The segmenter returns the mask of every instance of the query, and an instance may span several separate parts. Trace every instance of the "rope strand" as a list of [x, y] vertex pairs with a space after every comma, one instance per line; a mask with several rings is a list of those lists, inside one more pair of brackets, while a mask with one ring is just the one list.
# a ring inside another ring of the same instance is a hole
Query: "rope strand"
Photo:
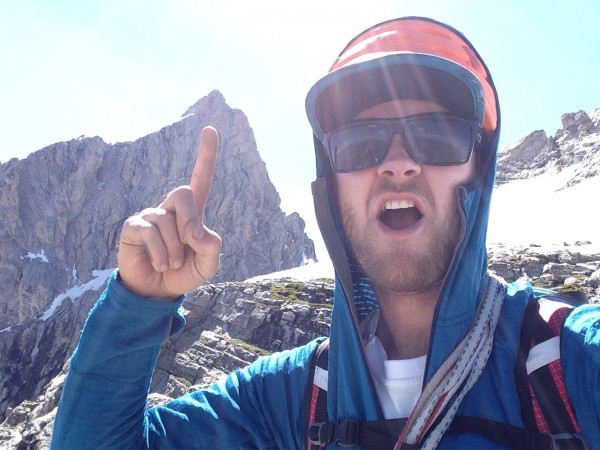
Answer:
[[[504, 286], [498, 279], [490, 275], [486, 289], [486, 293], [478, 309], [475, 321], [467, 334], [436, 372], [426, 386], [393, 450], [399, 450], [404, 442], [425, 450], [432, 450], [436, 448], [453, 419], [463, 399], [482, 373], [492, 349], [494, 334], [504, 299]], [[432, 429], [435, 422], [439, 423]]]

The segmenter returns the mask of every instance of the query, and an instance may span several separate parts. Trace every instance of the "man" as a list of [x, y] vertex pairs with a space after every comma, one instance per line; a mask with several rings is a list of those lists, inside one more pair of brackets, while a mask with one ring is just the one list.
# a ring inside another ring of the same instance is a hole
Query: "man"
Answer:
[[[514, 371], [524, 310], [532, 295], [531, 287], [518, 283], [507, 286], [487, 273], [485, 235], [494, 180], [499, 126], [498, 101], [490, 74], [471, 44], [452, 28], [425, 18], [403, 18], [379, 24], [358, 35], [342, 52], [328, 73], [311, 88], [305, 105], [315, 138], [318, 178], [312, 185], [318, 222], [336, 270], [335, 302], [332, 314], [326, 377], [328, 425], [407, 418], [394, 433], [395, 448], [507, 448], [474, 427], [457, 432], [450, 426], [464, 416], [521, 429], [523, 422]], [[118, 258], [119, 268], [88, 319], [72, 361], [55, 424], [53, 449], [109, 448], [199, 448], [298, 449], [307, 447], [306, 393], [312, 388], [311, 361], [322, 339], [302, 347], [261, 359], [212, 387], [145, 412], [145, 400], [159, 348], [165, 337], [180, 330], [184, 321], [177, 311], [184, 294], [208, 279], [217, 271], [221, 238], [205, 227], [202, 220], [215, 161], [218, 136], [213, 128], [201, 132], [198, 157], [189, 186], [176, 188], [162, 204], [127, 220], [123, 228]], [[600, 396], [596, 388], [600, 366], [598, 309], [588, 305], [570, 315], [562, 338], [564, 371], [568, 394], [585, 440], [593, 448], [600, 448]]]

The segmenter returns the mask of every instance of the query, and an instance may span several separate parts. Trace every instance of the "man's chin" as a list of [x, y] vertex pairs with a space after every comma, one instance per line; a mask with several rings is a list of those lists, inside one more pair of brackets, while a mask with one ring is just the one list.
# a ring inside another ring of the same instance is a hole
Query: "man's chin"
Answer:
[[422, 271], [398, 270], [396, 272], [387, 274], [379, 272], [368, 275], [375, 287], [386, 292], [396, 294], [412, 294], [428, 292], [438, 290], [442, 284], [443, 278], [436, 277], [431, 279], [429, 274]]
[[389, 247], [384, 251], [377, 251], [373, 248], [367, 249], [361, 249], [356, 253], [356, 257], [364, 271], [376, 288], [395, 293], [413, 293], [429, 291], [440, 288], [449, 265], [448, 254], [437, 249], [426, 249], [422, 247], [417, 250], [404, 246], [401, 248]]

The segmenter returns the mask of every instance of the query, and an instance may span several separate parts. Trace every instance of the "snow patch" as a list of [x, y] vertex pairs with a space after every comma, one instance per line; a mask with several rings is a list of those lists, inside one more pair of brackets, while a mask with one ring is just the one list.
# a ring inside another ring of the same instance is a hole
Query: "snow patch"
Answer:
[[317, 279], [327, 278], [334, 279], [334, 269], [328, 257], [325, 261], [314, 262], [313, 260], [310, 260], [305, 264], [299, 267], [264, 275], [255, 276], [246, 280], [246, 282], [257, 282], [267, 280], [277, 280], [287, 278], [299, 281], [309, 281]]
[[598, 210], [594, 200], [600, 190], [600, 177], [594, 177], [583, 180], [579, 183], [566, 189], [564, 187], [574, 174], [575, 168], [568, 168], [558, 173], [548, 174], [525, 180], [516, 180], [496, 188], [492, 197], [488, 239], [488, 243], [503, 243], [509, 245], [550, 244], [574, 243], [578, 241], [590, 241], [594, 247], [600, 248], [600, 232], [598, 228]]
[[65, 292], [57, 296], [52, 302], [49, 308], [45, 311], [41, 317], [41, 320], [45, 321], [52, 317], [61, 304], [67, 299], [73, 301], [80, 297], [88, 291], [96, 291], [102, 288], [106, 281], [112, 273], [114, 269], [108, 269], [104, 270], [96, 270], [92, 271], [93, 279], [83, 284], [79, 284], [71, 288]]
[[42, 262], [49, 263], [49, 261], [45, 254], [45, 253], [44, 249], [40, 250], [40, 253], [35, 253], [29, 252], [24, 256], [21, 257], [21, 259], [28, 259], [31, 261], [38, 259], [40, 259]]

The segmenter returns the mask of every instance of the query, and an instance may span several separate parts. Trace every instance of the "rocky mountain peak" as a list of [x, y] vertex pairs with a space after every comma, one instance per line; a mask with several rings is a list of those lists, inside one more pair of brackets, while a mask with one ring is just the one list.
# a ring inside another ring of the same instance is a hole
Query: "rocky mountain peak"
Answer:
[[578, 183], [583, 179], [598, 176], [600, 164], [600, 108], [596, 108], [590, 117], [584, 110], [561, 115], [562, 128], [557, 131], [554, 136], [548, 136], [544, 130], [536, 130], [525, 137], [501, 150], [498, 161], [497, 184], [503, 184], [516, 179], [526, 179], [550, 172], [559, 172], [569, 168], [573, 168], [573, 174], [564, 187], [568, 187]]
[[87, 312], [116, 264], [116, 253], [121, 225], [127, 217], [147, 207], [158, 204], [173, 187], [188, 183], [195, 158], [199, 131], [208, 124], [215, 126], [220, 133], [220, 147], [205, 218], [206, 224], [224, 237], [220, 269], [213, 282], [234, 281], [296, 267], [316, 258], [313, 243], [304, 233], [304, 220], [296, 213], [287, 215], [280, 209], [280, 197], [270, 180], [245, 114], [228, 106], [221, 92], [214, 91], [191, 106], [182, 119], [155, 132], [131, 142], [107, 143], [99, 137], [84, 137], [50, 145], [21, 160], [14, 159], [0, 166], [0, 210], [3, 218], [0, 224], [0, 422], [8, 408], [40, 394], [45, 384], [60, 372], [74, 345]]
[[220, 91], [215, 89], [188, 108], [186, 112], [181, 116], [184, 118], [195, 114], [201, 116], [205, 116], [228, 107], [224, 97]]
[[119, 231], [124, 218], [146, 207], [157, 204], [174, 186], [187, 183], [194, 162], [199, 131], [207, 124], [213, 124], [220, 131], [220, 150], [206, 215], [207, 224], [227, 238], [224, 243], [222, 265], [216, 280], [237, 280], [297, 266], [315, 257], [312, 241], [304, 235], [304, 222], [297, 214], [288, 217], [281, 211], [279, 195], [269, 179], [265, 165], [259, 155], [251, 128], [243, 112], [229, 107], [221, 93], [215, 90], [191, 106], [181, 120], [156, 132], [132, 142], [108, 144], [99, 137], [81, 138], [49, 145], [21, 161], [14, 159], [0, 166], [0, 209], [4, 212], [0, 228], [0, 329], [31, 319], [43, 312], [60, 293], [94, 278], [93, 271], [114, 267]]

